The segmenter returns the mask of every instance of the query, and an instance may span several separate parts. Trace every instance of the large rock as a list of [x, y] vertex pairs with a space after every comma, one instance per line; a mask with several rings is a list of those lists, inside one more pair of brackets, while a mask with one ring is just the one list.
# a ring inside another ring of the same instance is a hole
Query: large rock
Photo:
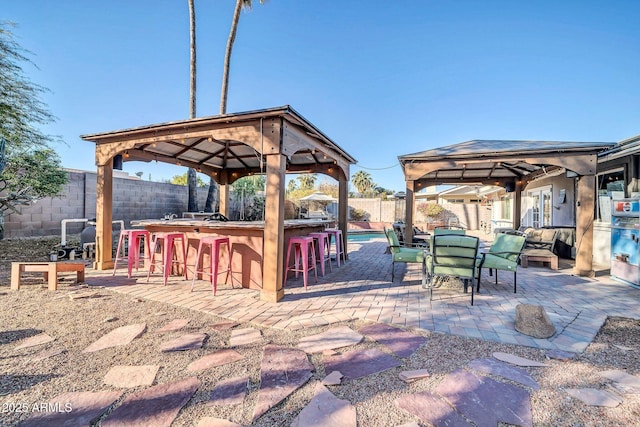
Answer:
[[519, 332], [536, 338], [548, 338], [555, 334], [556, 330], [548, 315], [542, 306], [530, 304], [518, 304], [516, 307], [515, 329]]

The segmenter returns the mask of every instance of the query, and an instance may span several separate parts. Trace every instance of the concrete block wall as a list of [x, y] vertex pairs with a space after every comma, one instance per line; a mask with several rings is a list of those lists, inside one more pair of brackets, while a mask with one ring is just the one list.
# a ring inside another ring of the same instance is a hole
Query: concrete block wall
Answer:
[[491, 222], [491, 208], [477, 203], [444, 203], [443, 206], [446, 211], [446, 222], [449, 222], [449, 218], [453, 221], [457, 220], [460, 225], [469, 230], [476, 230], [480, 228], [480, 222]]
[[359, 209], [369, 214], [369, 222], [387, 222], [391, 223], [394, 222], [396, 203], [395, 201], [390, 201], [373, 198], [353, 198], [348, 201], [349, 207], [353, 209]]
[[[491, 218], [491, 208], [486, 206], [475, 203], [462, 204], [452, 203], [442, 204], [446, 211], [443, 217], [443, 222], [448, 223], [450, 219], [471, 230], [480, 229], [480, 221], [490, 222]], [[349, 200], [349, 208], [360, 209], [368, 213], [370, 222], [376, 222], [393, 223], [396, 219], [396, 210], [397, 206], [396, 201], [390, 201], [378, 199], [353, 198]], [[423, 226], [427, 224], [427, 218], [421, 213], [416, 211], [414, 217], [414, 225]], [[401, 204], [401, 217], [404, 217], [404, 208]], [[399, 202], [404, 204], [404, 201]]]
[[84, 196], [85, 178], [84, 174], [69, 172], [69, 180], [60, 197], [42, 199], [29, 206], [21, 207], [22, 215], [14, 213], [6, 214], [5, 219], [5, 238], [30, 237], [61, 234], [61, 219], [74, 218], [85, 218], [85, 201]]
[[[91, 219], [96, 217], [96, 196], [97, 178], [96, 173], [81, 171], [69, 171], [69, 180], [60, 197], [39, 199], [34, 205], [22, 207], [22, 214], [8, 214], [5, 218], [5, 238], [17, 238], [61, 235], [61, 224], [63, 219]], [[145, 181], [136, 179], [115, 177], [113, 183], [113, 220], [124, 220], [125, 226], [129, 226], [131, 220], [150, 218], [160, 218], [169, 212], [180, 216], [187, 209], [188, 187], [164, 183]], [[83, 223], [68, 223], [66, 234], [78, 234], [84, 227]], [[199, 206], [204, 206], [207, 194], [207, 187], [198, 189]]]

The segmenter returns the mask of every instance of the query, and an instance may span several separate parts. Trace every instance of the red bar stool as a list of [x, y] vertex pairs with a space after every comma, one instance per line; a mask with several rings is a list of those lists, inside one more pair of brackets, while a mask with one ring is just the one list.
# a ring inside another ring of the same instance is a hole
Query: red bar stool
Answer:
[[329, 234], [330, 238], [333, 237], [335, 244], [335, 249], [337, 264], [338, 267], [340, 267], [340, 256], [342, 256], [344, 262], [346, 265], [346, 247], [345, 242], [343, 238], [342, 229], [331, 229], [327, 228], [329, 229], [325, 229], [325, 232]]
[[[191, 286], [191, 291], [193, 291], [194, 284], [198, 273], [205, 275], [209, 275], [211, 278], [213, 293], [215, 296], [217, 289], [217, 277], [219, 273], [227, 273], [227, 278], [231, 272], [231, 276], [233, 279], [232, 262], [232, 255], [229, 237], [215, 236], [208, 236], [200, 239], [196, 256], [196, 260], [194, 268], [194, 275]], [[218, 271], [219, 265], [219, 261], [220, 249], [223, 244], [227, 246], [228, 263], [227, 270], [220, 272]], [[209, 245], [210, 261], [210, 270], [209, 274], [204, 271], [205, 267], [201, 266], [200, 271], [198, 268], [203, 251]]]
[[[115, 276], [118, 262], [127, 258], [128, 268], [128, 278], [132, 278], [132, 269], [135, 264], [136, 271], [138, 270], [141, 259], [146, 262], [150, 257], [150, 232], [146, 230], [128, 229], [122, 229], [120, 233], [118, 244], [114, 260], [114, 267], [113, 276]], [[145, 247], [142, 257], [140, 253], [141, 240], [144, 240]], [[125, 252], [125, 242], [128, 249]]]
[[323, 278], [325, 275], [325, 264], [328, 260], [330, 269], [332, 270], [330, 245], [330, 235], [326, 232], [313, 232], [308, 234], [309, 236], [314, 238], [314, 242], [318, 255], [317, 259], [318, 263], [321, 263], [321, 271]]
[[[164, 280], [163, 282], [166, 286], [168, 277], [170, 274], [174, 264], [178, 264], [182, 263], [184, 266], [184, 275], [187, 279], [186, 258], [186, 240], [183, 233], [161, 232], [151, 234], [151, 245], [153, 249], [151, 253], [150, 265], [147, 277], [147, 283], [156, 265], [162, 269]], [[182, 252], [182, 260], [173, 258], [179, 255], [175, 252], [176, 241], [180, 241]], [[156, 261], [155, 258], [158, 248], [162, 248], [162, 261]]]
[[[305, 290], [307, 289], [309, 271], [313, 270], [315, 274], [316, 283], [318, 282], [317, 277], [316, 260], [315, 255], [314, 238], [309, 236], [294, 236], [289, 239], [286, 262], [286, 268], [284, 276], [284, 282], [286, 282], [289, 271], [296, 271], [296, 279], [301, 271], [303, 274], [303, 279]], [[294, 267], [290, 266], [290, 258], [292, 247], [294, 250]], [[311, 257], [311, 263], [309, 263], [309, 257]], [[302, 268], [298, 268], [300, 264]]]

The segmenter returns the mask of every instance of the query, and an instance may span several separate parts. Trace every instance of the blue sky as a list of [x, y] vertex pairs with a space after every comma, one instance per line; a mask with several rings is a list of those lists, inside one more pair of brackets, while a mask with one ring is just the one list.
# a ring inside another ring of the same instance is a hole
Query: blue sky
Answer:
[[[367, 170], [379, 186], [398, 191], [404, 190], [404, 178], [396, 156], [477, 139], [500, 139], [616, 142], [640, 134], [640, 1], [565, 0], [561, 1], [440, 0], [376, 2], [356, 0], [343, 1], [271, 0], [262, 5], [256, 0], [252, 10], [243, 12], [232, 58], [228, 113], [290, 105], [359, 161], [350, 171]], [[17, 23], [16, 37], [38, 67], [24, 66], [31, 80], [51, 90], [43, 98], [58, 120], [44, 131], [61, 136], [65, 143], [56, 146], [65, 167], [94, 171], [94, 144], [80, 140], [80, 135], [189, 118], [189, 33], [187, 0], [59, 0], [3, 0], [0, 19]], [[197, 17], [198, 75], [197, 116], [218, 114], [224, 51], [235, 1], [231, 0], [195, 0]], [[166, 165], [129, 162], [123, 167], [128, 173], [144, 172], [143, 179], [163, 180], [186, 170]]]

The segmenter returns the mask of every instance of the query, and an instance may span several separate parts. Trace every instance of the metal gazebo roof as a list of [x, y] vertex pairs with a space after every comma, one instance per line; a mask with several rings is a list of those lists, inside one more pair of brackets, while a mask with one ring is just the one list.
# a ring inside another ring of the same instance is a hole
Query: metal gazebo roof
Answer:
[[[579, 157], [595, 155], [615, 145], [611, 142], [578, 142], [507, 140], [472, 140], [440, 148], [398, 156], [399, 161], [406, 175], [409, 174], [412, 180], [428, 183], [465, 183], [502, 184], [507, 181], [549, 172], [551, 169], [564, 167], [569, 170], [580, 169], [587, 166]], [[591, 165], [595, 172], [595, 164]], [[428, 164], [433, 166], [423, 167]]]

